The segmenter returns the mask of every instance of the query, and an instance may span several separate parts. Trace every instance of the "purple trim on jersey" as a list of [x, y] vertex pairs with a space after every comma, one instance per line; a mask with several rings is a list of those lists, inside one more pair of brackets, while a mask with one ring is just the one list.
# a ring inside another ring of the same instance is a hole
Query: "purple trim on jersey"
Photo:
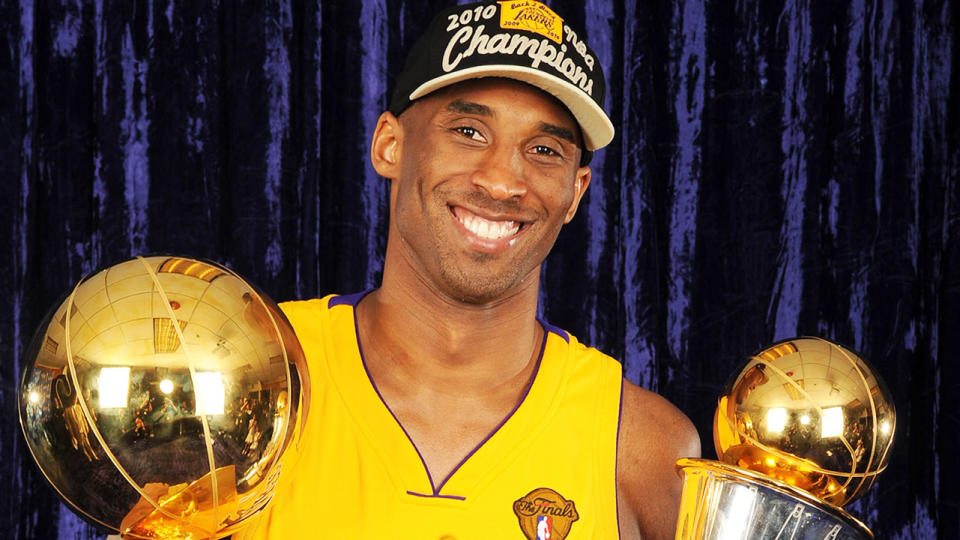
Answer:
[[466, 501], [466, 497], [449, 495], [431, 494], [433, 495], [423, 494], [407, 490], [406, 492], [408, 495], [425, 498], [435, 498], [446, 499]]
[[566, 331], [549, 323], [542, 319], [538, 317], [537, 320], [543, 327], [547, 331], [556, 334], [562, 338], [568, 343], [570, 342], [569, 335]]
[[[384, 406], [388, 411], [409, 441], [415, 450], [426, 472], [431, 486], [435, 485], [421, 453], [414, 443], [411, 437], [390, 407], [388, 406], [379, 389], [373, 379], [367, 365], [359, 333], [359, 326], [356, 314], [356, 309], [354, 309], [354, 317], [356, 340], [363, 367], [369, 381]], [[435, 489], [435, 496], [437, 494]]]
[[328, 308], [332, 308], [339, 305], [348, 305], [355, 307], [361, 299], [372, 291], [372, 289], [365, 291], [344, 295], [332, 296], [328, 302]]
[[496, 434], [499, 430], [515, 413], [527, 397], [540, 368], [547, 340], [548, 332], [545, 331], [534, 370], [534, 375], [528, 383], [521, 398], [515, 406], [497, 426], [470, 452], [457, 464], [435, 490], [438, 493], [455, 472], [464, 465], [469, 458], [473, 455], [491, 438]]
[[[433, 489], [433, 495], [425, 495], [414, 492], [407, 491], [408, 494], [422, 497], [435, 497], [462, 500], [466, 500], [465, 496], [441, 495], [440, 491], [448, 480], [513, 416], [527, 397], [540, 368], [549, 332], [545, 331], [534, 370], [534, 375], [528, 383], [521, 398], [515, 406], [497, 426], [472, 450], [455, 466], [439, 485], [435, 485], [432, 476], [421, 452], [395, 414], [386, 402], [372, 377], [366, 362], [359, 333], [359, 327], [355, 309], [354, 311], [355, 332], [357, 344], [364, 370], [377, 395], [415, 450], [427, 475], [429, 483]], [[354, 306], [365, 293], [361, 293], [359, 297], [353, 300]], [[334, 299], [340, 297], [333, 297], [328, 305], [332, 307]]]
[[624, 383], [623, 378], [621, 378], [620, 385], [620, 398], [618, 410], [618, 417], [616, 441], [615, 472], [614, 478], [615, 486], [615, 495], [617, 518], [617, 524], [618, 538], [622, 537], [619, 511], [620, 501], [618, 490], [619, 483], [618, 480], [618, 469], [617, 464], [619, 460], [620, 444], [620, 431], [623, 418], [623, 405]]

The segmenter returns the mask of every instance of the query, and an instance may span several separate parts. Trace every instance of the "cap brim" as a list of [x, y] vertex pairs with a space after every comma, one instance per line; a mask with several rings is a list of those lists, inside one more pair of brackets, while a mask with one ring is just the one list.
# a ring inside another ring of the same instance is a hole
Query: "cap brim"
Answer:
[[430, 80], [415, 89], [409, 96], [410, 102], [439, 89], [464, 80], [487, 77], [503, 77], [517, 80], [530, 84], [551, 94], [563, 103], [571, 112], [580, 126], [584, 139], [584, 145], [587, 150], [593, 151], [603, 147], [610, 143], [614, 135], [614, 126], [601, 107], [580, 89], [572, 84], [558, 79], [533, 68], [512, 65], [496, 64], [463, 69]]

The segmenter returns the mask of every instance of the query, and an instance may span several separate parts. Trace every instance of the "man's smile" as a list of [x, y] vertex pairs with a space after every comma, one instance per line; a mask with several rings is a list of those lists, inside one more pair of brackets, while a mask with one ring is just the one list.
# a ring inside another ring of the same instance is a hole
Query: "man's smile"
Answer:
[[450, 206], [451, 212], [458, 223], [468, 232], [488, 248], [504, 247], [510, 245], [523, 228], [524, 222], [519, 220], [511, 219], [488, 219], [460, 206]]

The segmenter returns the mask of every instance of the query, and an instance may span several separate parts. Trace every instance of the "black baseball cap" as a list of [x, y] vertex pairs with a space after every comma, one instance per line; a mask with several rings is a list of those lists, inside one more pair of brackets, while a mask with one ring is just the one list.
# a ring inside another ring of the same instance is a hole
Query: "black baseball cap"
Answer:
[[602, 68], [593, 51], [586, 45], [582, 34], [572, 28], [547, 6], [534, 0], [482, 2], [447, 8], [436, 15], [425, 32], [415, 43], [397, 80], [388, 110], [398, 116], [415, 100], [441, 88], [469, 79], [485, 77], [504, 77], [528, 83], [552, 95], [565, 105], [580, 125], [586, 151], [593, 151], [607, 145], [613, 139], [614, 127], [604, 110], [605, 84]]

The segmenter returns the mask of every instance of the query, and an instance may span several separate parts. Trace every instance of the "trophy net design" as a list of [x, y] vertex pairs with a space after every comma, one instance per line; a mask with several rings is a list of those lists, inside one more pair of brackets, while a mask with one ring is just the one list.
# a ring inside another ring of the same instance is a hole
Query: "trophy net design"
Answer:
[[700, 459], [680, 459], [677, 466], [684, 480], [677, 539], [745, 539], [858, 539], [874, 537], [867, 527], [840, 507], [865, 493], [886, 466], [895, 428], [895, 409], [885, 384], [863, 359], [843, 347], [819, 338], [805, 337], [780, 342], [749, 358], [737, 375], [730, 380], [718, 402], [714, 420], [714, 442], [720, 462]]
[[214, 263], [178, 257], [139, 257], [102, 270], [82, 280], [39, 328], [29, 349], [20, 387], [20, 417], [25, 439], [40, 470], [68, 504], [87, 521], [127, 538], [219, 538], [235, 532], [270, 501], [283, 467], [290, 467], [297, 452], [284, 452], [296, 446], [309, 400], [309, 386], [302, 352], [290, 325], [275, 304], [230, 270]]

